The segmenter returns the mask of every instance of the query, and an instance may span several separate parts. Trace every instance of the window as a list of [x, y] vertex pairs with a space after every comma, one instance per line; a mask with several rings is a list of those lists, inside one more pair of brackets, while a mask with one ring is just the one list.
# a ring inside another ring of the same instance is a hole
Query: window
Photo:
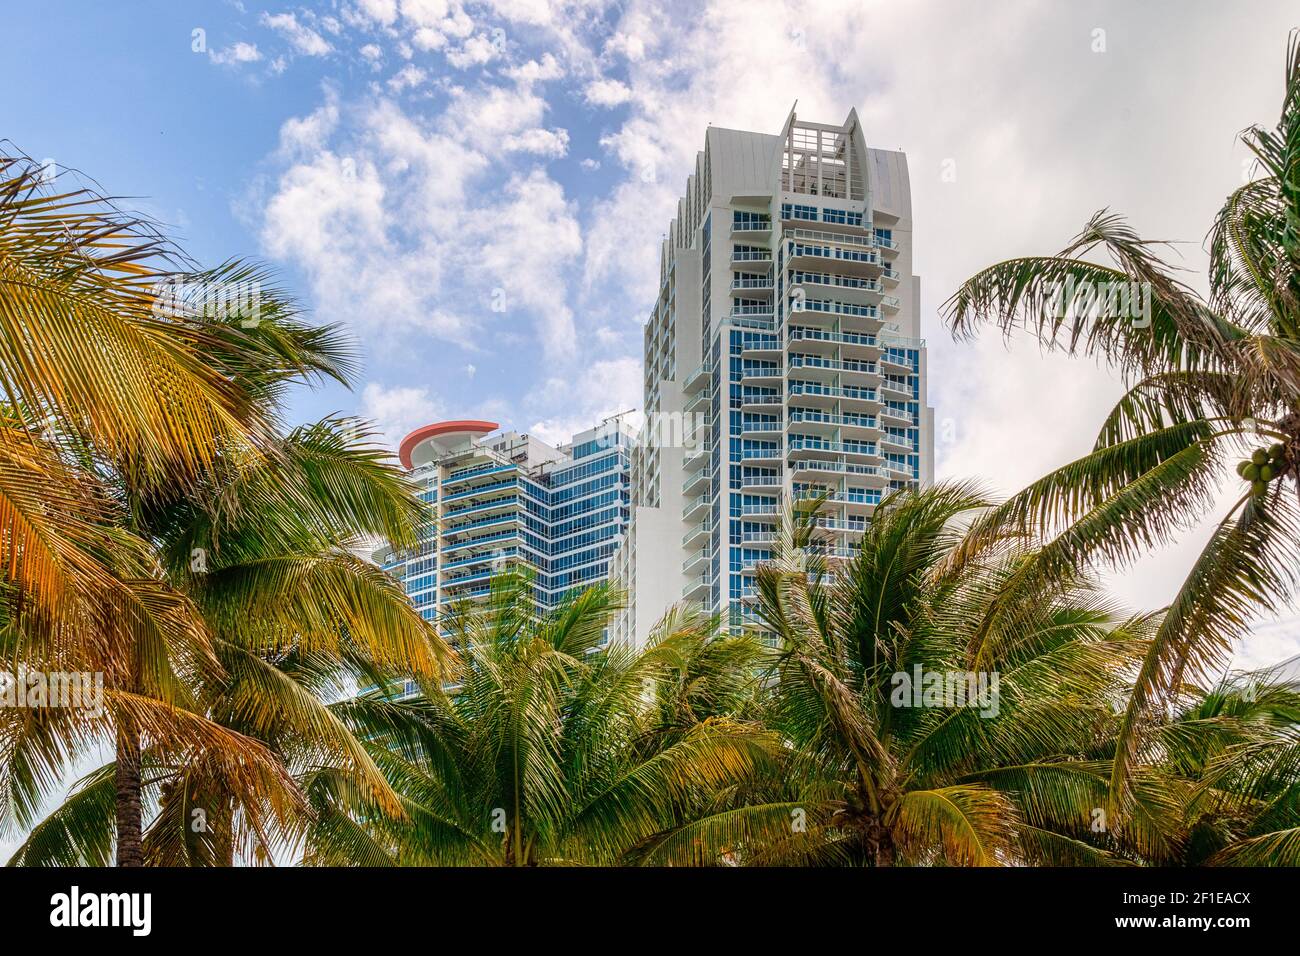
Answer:
[[782, 203], [782, 218], [787, 219], [802, 220], [816, 222], [818, 217], [818, 207], [800, 204]]

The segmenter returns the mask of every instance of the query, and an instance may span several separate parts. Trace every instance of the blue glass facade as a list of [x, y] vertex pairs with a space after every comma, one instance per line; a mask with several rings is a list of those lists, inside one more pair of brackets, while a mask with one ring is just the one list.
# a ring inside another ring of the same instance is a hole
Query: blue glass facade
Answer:
[[627, 434], [613, 428], [598, 434], [589, 433], [571, 446], [554, 449], [526, 436], [506, 435], [494, 442], [465, 436], [460, 443], [431, 450], [432, 459], [412, 468], [411, 476], [420, 486], [419, 496], [430, 508], [420, 546], [410, 553], [381, 552], [375, 556], [383, 568], [397, 578], [424, 619], [433, 620], [453, 602], [486, 596], [493, 576], [517, 565], [527, 566], [534, 574], [534, 596], [540, 611], [556, 605], [571, 591], [608, 578], [611, 558], [624, 536], [630, 516], [630, 448]]

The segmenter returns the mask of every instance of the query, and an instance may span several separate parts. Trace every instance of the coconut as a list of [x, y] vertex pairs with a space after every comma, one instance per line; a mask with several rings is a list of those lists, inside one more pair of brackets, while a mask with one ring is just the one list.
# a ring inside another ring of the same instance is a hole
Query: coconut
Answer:
[[1268, 450], [1269, 456], [1275, 459], [1282, 459], [1285, 454], [1285, 445], [1279, 442], [1272, 445]]
[[1268, 465], [1264, 465], [1259, 470], [1259, 480], [1266, 482], [1271, 481], [1275, 475], [1274, 469]]
[[1245, 471], [1251, 464], [1248, 460], [1243, 460], [1237, 465], [1236, 470], [1239, 476], [1245, 477]]
[[1246, 464], [1242, 474], [1245, 479], [1249, 481], [1255, 481], [1259, 479], [1260, 465], [1251, 462]]
[[1259, 480], [1252, 481], [1252, 493], [1256, 496], [1261, 496], [1266, 492], [1267, 488], [1266, 482]]
[[1262, 465], [1266, 464], [1269, 458], [1268, 452], [1264, 449], [1258, 449], [1252, 453], [1251, 459], [1254, 464], [1262, 466]]

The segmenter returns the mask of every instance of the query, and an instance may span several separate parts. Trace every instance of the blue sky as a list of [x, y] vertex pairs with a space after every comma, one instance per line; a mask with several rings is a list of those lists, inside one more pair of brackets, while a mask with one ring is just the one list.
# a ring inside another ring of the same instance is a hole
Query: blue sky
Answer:
[[[1125, 213], [1142, 234], [1176, 240], [1193, 285], [1205, 266], [1201, 242], [1221, 199], [1243, 179], [1246, 155], [1235, 133], [1278, 114], [1289, 3], [1246, 0], [1229, 16], [1211, 2], [1087, 3], [1017, 0], [994, 4], [849, 0], [673, 3], [521, 0], [329, 0], [321, 3], [52, 1], [9, 9], [0, 46], [0, 80], [11, 93], [0, 107], [0, 134], [34, 157], [77, 169], [166, 223], [201, 262], [251, 255], [269, 262], [317, 319], [346, 325], [364, 358], [356, 388], [299, 393], [292, 414], [302, 420], [338, 410], [370, 416], [391, 439], [435, 418], [484, 417], [555, 440], [641, 402], [640, 331], [658, 284], [658, 245], [709, 124], [777, 132], [796, 98], [802, 118], [838, 122], [856, 106], [873, 145], [906, 150], [911, 168], [923, 329], [931, 344], [931, 401], [937, 408], [939, 476], [973, 476], [1007, 492], [1086, 450], [1122, 385], [1109, 371], [992, 337], [955, 345], [934, 316], [960, 279], [1000, 257], [1058, 250], [1099, 207]], [[1209, 531], [1203, 525], [1113, 582], [1120, 597], [1137, 608], [1165, 603]], [[1262, 627], [1241, 662], [1266, 663], [1297, 650], [1297, 626], [1290, 618]]]

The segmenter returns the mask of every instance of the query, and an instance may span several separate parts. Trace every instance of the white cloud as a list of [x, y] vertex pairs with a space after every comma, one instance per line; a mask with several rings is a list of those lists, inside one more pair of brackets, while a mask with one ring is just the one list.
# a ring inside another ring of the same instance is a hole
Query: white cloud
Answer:
[[471, 92], [459, 89], [453, 91], [450, 104], [441, 121], [441, 127], [450, 135], [487, 154], [494, 153], [505, 138], [540, 126], [546, 109], [546, 101], [527, 86], [514, 87], [486, 86]]
[[520, 83], [526, 83], [550, 81], [562, 78], [565, 74], [564, 69], [555, 56], [548, 52], [538, 60], [530, 60], [522, 65], [507, 68], [502, 71], [503, 75]]
[[[426, 52], [443, 49], [447, 44], [447, 37], [436, 29], [425, 27], [416, 30], [412, 35], [412, 42], [415, 47]], [[403, 55], [409, 57], [409, 52]]]
[[538, 169], [529, 174], [512, 178], [504, 187], [504, 199], [473, 227], [471, 234], [480, 241], [479, 256], [483, 269], [494, 278], [507, 312], [522, 305], [536, 315], [537, 330], [547, 356], [554, 359], [574, 355], [576, 344], [574, 313], [566, 295], [566, 273], [582, 252], [582, 240], [579, 225], [560, 185]]
[[452, 65], [460, 69], [486, 64], [501, 54], [501, 45], [499, 41], [484, 34], [476, 34], [464, 42], [460, 48], [452, 50], [447, 53], [447, 61]]
[[387, 81], [388, 88], [399, 93], [406, 89], [412, 89], [423, 84], [427, 78], [426, 71], [409, 62], [397, 73]]
[[304, 117], [292, 117], [283, 123], [280, 132], [280, 150], [284, 156], [309, 155], [322, 150], [336, 129], [339, 121], [339, 109], [338, 96], [333, 87], [326, 87], [326, 101], [310, 114]]
[[[321, 317], [346, 322], [382, 353], [417, 330], [474, 349], [484, 322], [518, 333], [532, 328], [548, 357], [572, 355], [576, 336], [574, 314], [566, 293], [567, 273], [581, 253], [582, 241], [576, 213], [560, 186], [540, 169], [512, 174], [494, 191], [470, 190], [470, 182], [514, 151], [547, 157], [564, 155], [568, 132], [519, 126], [541, 117], [541, 100], [481, 95], [485, 119], [469, 128], [458, 119], [461, 100], [454, 99], [447, 115], [431, 120], [406, 113], [397, 103], [382, 99], [344, 112], [328, 90], [325, 103], [306, 117], [292, 119], [282, 126], [280, 157], [285, 164], [261, 205], [261, 237], [268, 254], [296, 263], [307, 273]], [[494, 160], [475, 149], [477, 143], [496, 146]]]
[[630, 88], [621, 81], [610, 79], [601, 79], [588, 84], [584, 92], [585, 99], [588, 104], [601, 107], [613, 107], [625, 103], [631, 98], [632, 92]]
[[508, 152], [524, 152], [556, 158], [566, 155], [569, 141], [569, 133], [563, 129], [549, 130], [537, 128], [507, 137], [502, 146]]
[[228, 65], [256, 62], [262, 60], [262, 55], [255, 44], [242, 41], [238, 41], [229, 47], [220, 51], [213, 51], [210, 56], [213, 63]]
[[360, 416], [373, 423], [377, 431], [382, 435], [385, 447], [396, 450], [405, 436], [415, 429], [444, 417], [444, 411], [424, 387], [386, 386], [377, 382], [368, 382], [363, 389]]
[[357, 0], [359, 9], [378, 24], [385, 26], [390, 26], [397, 20], [397, 0]]
[[642, 373], [640, 358], [627, 357], [616, 359], [596, 361], [581, 377], [551, 377], [528, 401], [547, 407], [561, 409], [561, 413], [537, 420], [528, 431], [551, 444], [566, 442], [576, 433], [592, 427], [608, 416], [640, 407], [642, 399]]
[[447, 0], [401, 0], [401, 14], [404, 22], [411, 30], [411, 40], [419, 49], [427, 51], [444, 49], [450, 40], [464, 38], [473, 32], [474, 22], [465, 12], [459, 3], [454, 3]]
[[621, 56], [631, 62], [639, 62], [644, 58], [646, 50], [642, 32], [651, 33], [649, 19], [643, 11], [634, 11], [625, 16], [625, 21], [629, 26], [629, 30], [616, 32], [605, 44], [605, 50], [607, 54]]
[[297, 52], [309, 56], [322, 56], [331, 52], [333, 48], [330, 43], [315, 30], [299, 21], [294, 13], [287, 12], [274, 15], [263, 13], [261, 19], [262, 23], [282, 34], [291, 44]]

